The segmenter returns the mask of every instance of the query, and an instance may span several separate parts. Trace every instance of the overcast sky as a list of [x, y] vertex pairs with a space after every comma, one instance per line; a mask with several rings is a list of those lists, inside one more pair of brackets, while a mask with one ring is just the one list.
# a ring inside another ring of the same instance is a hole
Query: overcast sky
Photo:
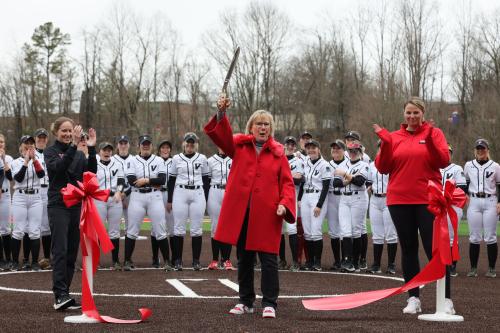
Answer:
[[[89, 29], [99, 22], [104, 20], [109, 13], [112, 6], [117, 0], [15, 0], [13, 1], [2, 1], [2, 7], [0, 11], [0, 59], [9, 58], [16, 54], [24, 42], [29, 41], [34, 28], [46, 22], [51, 21], [65, 32], [70, 34], [74, 45], [70, 49], [70, 54], [75, 57], [81, 50], [79, 39], [83, 28]], [[248, 0], [120, 0], [125, 1], [136, 11], [147, 17], [159, 11], [165, 13], [172, 23], [175, 29], [180, 32], [184, 44], [190, 47], [194, 47], [199, 43], [201, 34], [216, 23], [219, 13], [226, 8], [244, 9]], [[343, 16], [356, 9], [357, 5], [357, 0], [269, 0], [289, 15], [292, 22], [300, 28], [312, 28], [328, 13]], [[440, 13], [445, 20], [453, 20], [457, 7], [463, 0], [440, 0]], [[500, 0], [472, 0], [474, 11], [486, 11], [490, 12], [495, 8], [500, 7]]]

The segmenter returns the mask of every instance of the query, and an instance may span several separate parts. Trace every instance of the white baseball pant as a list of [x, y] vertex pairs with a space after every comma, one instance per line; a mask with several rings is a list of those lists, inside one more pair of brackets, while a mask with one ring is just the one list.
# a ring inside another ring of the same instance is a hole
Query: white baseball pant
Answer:
[[0, 236], [4, 236], [12, 234], [11, 233], [11, 195], [10, 191], [9, 191], [2, 193], [0, 200]]
[[484, 233], [484, 240], [486, 244], [493, 244], [497, 242], [497, 237], [496, 228], [497, 230], [498, 217], [496, 209], [497, 200], [497, 196], [492, 196], [488, 198], [483, 198], [471, 197], [467, 213], [467, 218], [469, 226], [469, 241], [473, 244], [479, 244], [483, 239], [483, 231]]
[[121, 201], [115, 202], [113, 197], [110, 196], [107, 202], [100, 201], [98, 200], [94, 200], [97, 209], [99, 213], [101, 219], [103, 223], [108, 222], [108, 234], [110, 239], [120, 239], [120, 227], [121, 219], [123, 212], [123, 206]]
[[372, 238], [374, 244], [384, 244], [384, 240], [389, 244], [397, 243], [398, 239], [396, 230], [386, 203], [386, 197], [377, 197], [372, 195], [370, 200], [369, 209], [370, 220], [371, 224]]
[[[172, 211], [168, 212], [166, 208], [168, 201], [168, 191], [163, 191], [162, 194], [164, 204], [165, 208], [166, 220], [166, 226], [167, 234], [169, 237], [174, 235], [174, 220], [173, 213]], [[157, 236], [153, 235], [153, 229], [151, 235], [155, 237]]]
[[311, 193], [304, 193], [301, 202], [301, 214], [302, 224], [304, 232], [304, 239], [308, 241], [315, 241], [322, 240], [323, 237], [322, 228], [323, 221], [327, 213], [327, 204], [323, 205], [321, 210], [319, 216], [315, 217], [313, 211], [320, 197], [320, 192], [315, 192]]
[[328, 229], [328, 233], [331, 238], [340, 238], [340, 233], [339, 210], [339, 206], [341, 195], [337, 195], [332, 192], [334, 191], [329, 191], [327, 198], [327, 203], [328, 207], [327, 211]]
[[18, 240], [22, 240], [26, 231], [28, 232], [29, 238], [32, 239], [40, 239], [42, 217], [43, 209], [43, 205], [40, 193], [32, 194], [28, 194], [20, 193], [17, 189], [13, 195], [12, 204], [12, 213], [14, 225], [12, 237]]
[[211, 186], [208, 197], [207, 208], [207, 212], [211, 219], [211, 237], [214, 237], [217, 226], [221, 208], [223, 197], [224, 197], [225, 189], [216, 188]]
[[346, 195], [342, 194], [339, 205], [339, 211], [340, 233], [341, 238], [358, 238], [362, 236], [363, 224], [366, 224], [365, 218], [368, 207], [368, 201], [365, 192], [358, 192], [358, 194]]
[[172, 208], [174, 219], [174, 236], [185, 236], [186, 232], [186, 225], [189, 218], [190, 221], [190, 236], [195, 237], [202, 236], [202, 227], [203, 219], [206, 207], [206, 202], [203, 188], [195, 189], [187, 189], [177, 186], [174, 190], [174, 195], [172, 204]]
[[42, 201], [43, 209], [41, 227], [41, 236], [50, 236], [51, 232], [48, 219], [48, 213], [47, 209], [48, 199], [48, 194], [47, 196], [48, 188], [46, 187], [42, 187], [40, 191], [42, 191], [40, 193]]
[[167, 237], [165, 217], [165, 209], [161, 192], [157, 190], [147, 193], [141, 193], [137, 191], [133, 191], [130, 196], [130, 199], [128, 207], [128, 214], [127, 237], [133, 239], [137, 239], [140, 233], [140, 228], [144, 218], [147, 214], [151, 221], [153, 232], [157, 240], [161, 240]]

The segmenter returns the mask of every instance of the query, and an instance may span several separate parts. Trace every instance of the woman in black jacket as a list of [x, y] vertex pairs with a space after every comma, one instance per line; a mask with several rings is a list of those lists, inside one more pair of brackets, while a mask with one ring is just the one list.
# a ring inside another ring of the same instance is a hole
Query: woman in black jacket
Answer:
[[82, 133], [82, 126], [76, 126], [71, 118], [59, 117], [52, 125], [51, 129], [56, 139], [53, 145], [44, 151], [44, 156], [49, 178], [48, 201], [48, 217], [52, 235], [53, 285], [53, 290], [55, 298], [54, 309], [59, 310], [81, 308], [69, 295], [69, 290], [73, 276], [80, 238], [79, 229], [81, 204], [66, 208], [60, 191], [70, 183], [78, 187], [77, 181], [82, 181], [84, 171], [97, 172], [97, 165], [95, 145], [96, 141], [96, 134], [94, 128], [88, 131], [89, 138], [87, 142], [89, 155], [87, 159], [83, 153], [77, 149]]

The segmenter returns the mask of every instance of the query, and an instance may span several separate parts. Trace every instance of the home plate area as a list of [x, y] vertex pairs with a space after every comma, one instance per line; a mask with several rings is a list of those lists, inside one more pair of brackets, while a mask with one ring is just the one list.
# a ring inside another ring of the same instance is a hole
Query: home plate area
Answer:
[[[102, 332], [144, 331], [155, 332], [203, 331], [258, 332], [264, 331], [319, 332], [334, 330], [392, 332], [399, 329], [409, 332], [434, 331], [481, 331], [498, 325], [491, 305], [498, 304], [499, 295], [498, 280], [486, 278], [483, 274], [475, 279], [466, 277], [467, 265], [466, 259], [459, 263], [459, 276], [452, 280], [452, 294], [457, 312], [465, 317], [464, 323], [435, 323], [419, 321], [415, 316], [401, 314], [406, 302], [406, 295], [397, 296], [357, 309], [333, 312], [315, 312], [305, 310], [301, 303], [302, 299], [328, 296], [400, 286], [402, 282], [401, 275], [344, 274], [330, 271], [326, 269], [322, 272], [298, 272], [280, 271], [280, 297], [278, 301], [277, 318], [273, 320], [261, 319], [260, 288], [260, 271], [255, 271], [256, 313], [250, 315], [236, 316], [228, 314], [228, 310], [238, 302], [237, 271], [195, 271], [191, 270], [191, 249], [190, 238], [186, 237], [184, 248], [184, 270], [180, 272], [169, 272], [151, 268], [150, 240], [137, 242], [133, 259], [138, 269], [130, 272], [112, 271], [107, 268], [111, 264], [109, 255], [102, 255], [101, 266], [94, 278], [94, 290], [96, 306], [101, 314], [127, 319], [139, 319], [138, 308], [145, 307], [152, 309], [153, 314], [146, 322], [134, 325], [90, 324], [64, 324], [64, 317], [80, 312], [57, 312], [52, 309], [51, 272], [0, 272], [0, 326], [4, 331], [36, 332]], [[429, 285], [421, 290], [423, 313], [433, 313], [435, 309], [435, 285]], [[205, 235], [202, 262], [205, 266], [210, 262], [210, 237]], [[76, 272], [71, 289], [79, 300], [81, 290], [81, 272]], [[323, 262], [323, 267], [328, 268], [332, 260], [329, 248], [325, 246]], [[466, 256], [467, 248], [465, 238], [461, 240], [461, 252]], [[236, 263], [234, 248], [231, 260]], [[481, 260], [479, 267], [487, 265]]]

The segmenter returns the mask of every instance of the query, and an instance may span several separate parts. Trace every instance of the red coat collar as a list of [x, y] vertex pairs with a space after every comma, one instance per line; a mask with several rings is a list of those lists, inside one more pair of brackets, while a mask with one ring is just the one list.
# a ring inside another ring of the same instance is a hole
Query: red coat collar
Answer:
[[[425, 121], [424, 121], [421, 126], [420, 126], [412, 133], [417, 134], [425, 130], [431, 126]], [[410, 134], [409, 130], [408, 132], [407, 130], [408, 124], [403, 123], [402, 125], [401, 123], [401, 131], [405, 133]]]
[[[269, 139], [264, 143], [263, 150], [268, 150], [272, 152], [276, 157], [281, 157], [284, 153], [284, 149], [283, 145], [273, 139], [273, 137], [269, 137]], [[250, 144], [255, 145], [255, 137], [252, 135], [238, 134], [234, 136], [234, 143], [237, 145], [242, 145], [252, 143]]]

